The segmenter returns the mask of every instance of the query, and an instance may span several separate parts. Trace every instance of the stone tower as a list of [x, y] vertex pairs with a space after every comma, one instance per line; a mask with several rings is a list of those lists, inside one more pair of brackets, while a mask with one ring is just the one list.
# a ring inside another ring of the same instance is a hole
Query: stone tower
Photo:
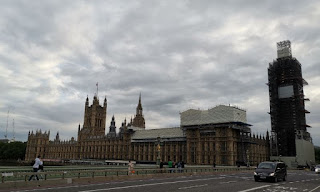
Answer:
[[50, 131], [42, 133], [42, 131], [40, 130], [35, 133], [29, 131], [27, 144], [25, 158], [26, 161], [30, 161], [34, 160], [39, 154], [41, 157], [42, 158], [46, 158], [46, 149], [49, 144], [49, 141]]
[[132, 126], [136, 127], [145, 128], [145, 120], [143, 116], [143, 110], [141, 102], [141, 92], [139, 96], [139, 101], [138, 105], [136, 109], [136, 114], [133, 120], [132, 125]]
[[93, 99], [93, 103], [90, 107], [89, 105], [89, 101], [88, 96], [86, 99], [85, 106], [84, 121], [83, 128], [78, 130], [78, 139], [79, 141], [88, 137], [93, 136], [97, 136], [101, 137], [105, 135], [105, 125], [107, 113], [107, 100], [105, 96], [103, 107], [102, 105], [101, 107], [99, 103], [99, 99], [96, 94]]

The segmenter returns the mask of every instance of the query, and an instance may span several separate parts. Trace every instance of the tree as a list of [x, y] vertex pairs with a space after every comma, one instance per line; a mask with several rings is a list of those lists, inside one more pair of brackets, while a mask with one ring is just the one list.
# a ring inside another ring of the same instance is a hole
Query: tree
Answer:
[[315, 159], [317, 163], [320, 163], [320, 147], [315, 146]]
[[26, 142], [22, 142], [16, 141], [18, 142], [4, 143], [0, 143], [0, 159], [3, 160], [16, 160], [20, 159], [23, 160], [25, 156], [26, 148], [27, 143]]

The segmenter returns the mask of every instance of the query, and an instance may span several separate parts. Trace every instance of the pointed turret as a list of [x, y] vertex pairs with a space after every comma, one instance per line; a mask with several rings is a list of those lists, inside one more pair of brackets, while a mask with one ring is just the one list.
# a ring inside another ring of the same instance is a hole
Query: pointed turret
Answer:
[[144, 115], [142, 113], [143, 110], [141, 102], [141, 94], [140, 92], [138, 105], [136, 109], [136, 116], [138, 115], [142, 115], [140, 116]]
[[99, 100], [96, 94], [95, 93], [93, 100], [93, 105], [99, 105]]
[[89, 106], [89, 102], [88, 95], [87, 96], [85, 105], [88, 106]]
[[131, 125], [135, 127], [145, 128], [145, 120], [143, 116], [143, 110], [141, 102], [141, 92], [139, 96], [139, 100], [136, 110], [136, 114]]
[[58, 141], [60, 140], [59, 136], [59, 132], [57, 132], [55, 140]]
[[104, 107], [107, 107], [107, 99], [105, 95], [104, 103]]
[[108, 136], [113, 137], [117, 136], [116, 135], [116, 132], [115, 119], [113, 114], [112, 119], [110, 124]]

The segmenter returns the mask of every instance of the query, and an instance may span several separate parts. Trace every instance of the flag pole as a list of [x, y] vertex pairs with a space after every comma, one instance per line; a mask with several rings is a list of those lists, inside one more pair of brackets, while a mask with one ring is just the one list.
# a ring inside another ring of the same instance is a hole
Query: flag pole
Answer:
[[97, 98], [98, 96], [98, 82], [96, 83], [97, 89]]

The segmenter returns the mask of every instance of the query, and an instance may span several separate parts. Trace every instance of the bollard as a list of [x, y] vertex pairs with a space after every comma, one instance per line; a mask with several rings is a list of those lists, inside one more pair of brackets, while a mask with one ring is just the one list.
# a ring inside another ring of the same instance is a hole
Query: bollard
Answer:
[[44, 180], [47, 180], [47, 174], [44, 175]]
[[4, 176], [2, 176], [2, 183], [4, 183]]
[[94, 172], [92, 172], [92, 178], [94, 178]]

